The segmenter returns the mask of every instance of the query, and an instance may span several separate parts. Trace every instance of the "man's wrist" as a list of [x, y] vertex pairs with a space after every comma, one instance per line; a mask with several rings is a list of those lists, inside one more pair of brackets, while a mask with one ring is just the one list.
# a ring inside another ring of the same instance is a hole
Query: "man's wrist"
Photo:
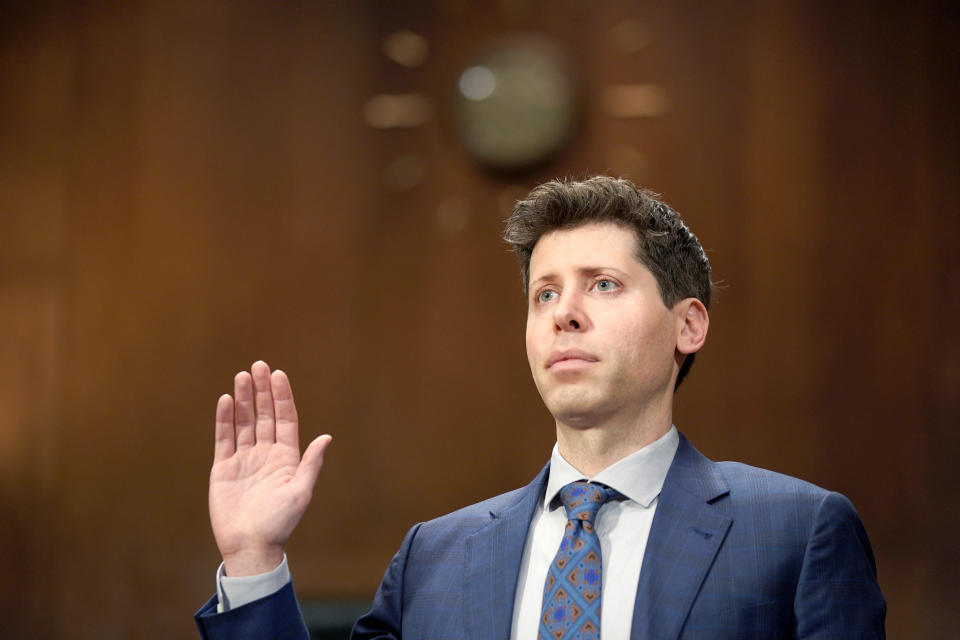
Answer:
[[242, 550], [235, 553], [222, 555], [225, 575], [229, 577], [243, 577], [267, 573], [276, 569], [282, 562], [284, 558], [284, 551], [282, 547], [270, 547], [266, 548]]

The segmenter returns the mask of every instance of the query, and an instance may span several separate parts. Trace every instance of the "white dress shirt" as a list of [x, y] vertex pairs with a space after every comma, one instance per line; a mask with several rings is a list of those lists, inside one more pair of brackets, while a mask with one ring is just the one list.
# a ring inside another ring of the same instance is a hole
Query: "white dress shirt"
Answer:
[[[607, 502], [598, 512], [595, 525], [600, 542], [603, 561], [601, 630], [605, 640], [629, 640], [635, 599], [645, 549], [660, 491], [679, 444], [679, 435], [674, 426], [660, 439], [620, 460], [591, 478], [587, 478], [561, 457], [556, 445], [553, 450], [547, 485], [540, 508], [535, 511], [529, 528], [517, 585], [511, 635], [511, 640], [537, 640], [544, 588], [548, 568], [559, 547], [567, 521], [565, 510], [556, 498], [561, 488], [571, 482], [584, 479], [603, 483], [625, 495], [627, 500]], [[271, 572], [248, 577], [232, 578], [225, 575], [222, 563], [217, 573], [218, 612], [228, 611], [278, 591], [291, 579], [285, 555], [280, 565]]]
[[241, 577], [230, 577], [226, 575], [223, 562], [219, 567], [217, 573], [217, 579], [218, 613], [228, 611], [273, 594], [285, 586], [291, 578], [285, 553], [280, 564], [270, 572]]
[[608, 502], [600, 508], [595, 521], [595, 528], [600, 542], [602, 558], [601, 611], [601, 636], [606, 640], [629, 640], [635, 599], [645, 549], [660, 491], [679, 444], [679, 435], [674, 426], [660, 439], [609, 466], [592, 478], [587, 478], [566, 461], [554, 446], [547, 485], [541, 506], [533, 516], [526, 543], [517, 586], [511, 635], [512, 640], [537, 640], [545, 582], [549, 567], [557, 552], [567, 523], [566, 511], [557, 497], [562, 487], [571, 482], [584, 479], [605, 484], [626, 496], [626, 500]]

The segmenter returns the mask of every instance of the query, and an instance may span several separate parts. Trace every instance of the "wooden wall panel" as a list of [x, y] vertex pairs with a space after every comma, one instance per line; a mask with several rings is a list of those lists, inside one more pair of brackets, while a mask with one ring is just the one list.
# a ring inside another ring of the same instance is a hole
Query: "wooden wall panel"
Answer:
[[[529, 379], [522, 338], [524, 315], [515, 264], [499, 239], [505, 198], [552, 176], [617, 170], [660, 192], [681, 211], [708, 249], [721, 288], [712, 310], [711, 340], [679, 394], [676, 422], [711, 458], [733, 458], [797, 475], [845, 493], [856, 502], [874, 542], [888, 600], [890, 637], [947, 637], [956, 624], [957, 500], [951, 470], [958, 396], [958, 204], [956, 11], [937, 3], [864, 7], [804, 2], [705, 3], [533, 2], [348, 3], [156, 2], [26, 6], [8, 12], [0, 26], [0, 214], [6, 241], [0, 259], [0, 606], [10, 638], [190, 637], [192, 612], [208, 595], [218, 560], [205, 514], [213, 406], [235, 372], [259, 357], [291, 373], [307, 437], [327, 431], [336, 435], [315, 501], [289, 547], [302, 597], [369, 597], [408, 526], [528, 481], [545, 461], [553, 441], [552, 424]], [[514, 30], [538, 30], [564, 43], [578, 59], [586, 90], [582, 129], [554, 162], [528, 175], [512, 177], [481, 172], [463, 154], [450, 112], [455, 73], [490, 39]], [[363, 123], [362, 104], [375, 93], [410, 91], [434, 97], [438, 116], [419, 129], [374, 131]], [[605, 86], [657, 82], [669, 95], [672, 108], [660, 119], [613, 119], [598, 106]], [[401, 27], [427, 36], [432, 52], [423, 68], [403, 69], [380, 54], [380, 39]], [[611, 48], [611, 30], [625, 19], [640, 20], [653, 34], [649, 46], [629, 55]], [[407, 189], [389, 186], [387, 168], [402, 156], [423, 168], [422, 180]], [[464, 218], [462, 229], [442, 224], [451, 206]]]

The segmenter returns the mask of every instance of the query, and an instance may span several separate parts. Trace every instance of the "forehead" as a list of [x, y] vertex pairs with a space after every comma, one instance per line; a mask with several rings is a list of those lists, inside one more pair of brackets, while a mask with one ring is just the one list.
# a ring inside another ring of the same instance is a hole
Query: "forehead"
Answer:
[[636, 265], [642, 266], [638, 258], [639, 241], [635, 231], [630, 227], [612, 222], [595, 222], [571, 228], [555, 230], [543, 235], [536, 244], [531, 255], [530, 268], [531, 280], [548, 271], [554, 271], [565, 267], [610, 266], [625, 268]]

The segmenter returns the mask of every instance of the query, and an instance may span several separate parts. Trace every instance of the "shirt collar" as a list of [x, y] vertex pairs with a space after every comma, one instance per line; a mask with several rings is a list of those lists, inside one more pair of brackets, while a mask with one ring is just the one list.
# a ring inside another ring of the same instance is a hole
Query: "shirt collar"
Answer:
[[679, 444], [679, 435], [674, 425], [667, 433], [652, 443], [610, 465], [592, 478], [587, 478], [562, 457], [556, 444], [553, 449], [543, 507], [549, 509], [560, 490], [571, 482], [584, 479], [605, 484], [646, 508], [650, 505], [659, 494]]

